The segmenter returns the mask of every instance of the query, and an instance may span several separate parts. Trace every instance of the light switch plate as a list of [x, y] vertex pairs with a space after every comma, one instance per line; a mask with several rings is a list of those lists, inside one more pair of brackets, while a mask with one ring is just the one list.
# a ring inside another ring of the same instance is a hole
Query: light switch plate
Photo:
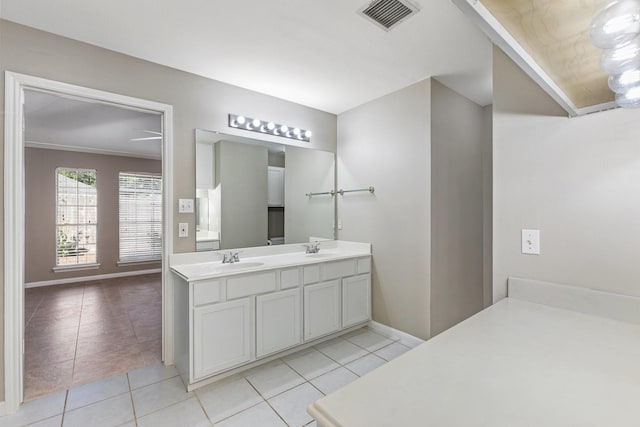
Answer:
[[188, 237], [188, 223], [179, 223], [178, 237]]
[[194, 211], [194, 200], [192, 199], [179, 199], [179, 213], [193, 213]]
[[531, 254], [540, 255], [540, 231], [535, 229], [522, 229], [522, 254]]

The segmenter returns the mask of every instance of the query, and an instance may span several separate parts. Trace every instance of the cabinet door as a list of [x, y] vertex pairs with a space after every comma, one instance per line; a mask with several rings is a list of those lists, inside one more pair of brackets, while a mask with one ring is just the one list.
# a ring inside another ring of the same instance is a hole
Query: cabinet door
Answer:
[[304, 340], [310, 340], [334, 332], [340, 329], [340, 280], [334, 280], [311, 285], [304, 287]]
[[261, 357], [301, 343], [300, 288], [283, 291], [256, 297], [256, 356]]
[[342, 279], [342, 327], [345, 328], [355, 324], [370, 320], [371, 308], [371, 283], [369, 274], [366, 274]]
[[250, 322], [250, 298], [245, 298], [236, 301], [221, 303], [194, 308], [193, 373], [194, 381], [205, 376], [246, 362], [250, 361], [250, 337], [251, 333]]
[[268, 166], [268, 206], [277, 207], [284, 207], [284, 168], [278, 167], [274, 167]]

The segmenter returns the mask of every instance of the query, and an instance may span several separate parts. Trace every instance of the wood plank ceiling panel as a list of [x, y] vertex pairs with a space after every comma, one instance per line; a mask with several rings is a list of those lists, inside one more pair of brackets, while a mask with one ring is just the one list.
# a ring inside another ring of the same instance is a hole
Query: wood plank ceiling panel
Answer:
[[578, 109], [613, 101], [614, 95], [607, 86], [607, 75], [599, 68], [599, 58], [601, 51], [593, 46], [588, 39], [588, 29], [592, 19], [599, 9], [606, 4], [607, 0], [481, 0], [481, 2], [550, 77], [565, 93]]

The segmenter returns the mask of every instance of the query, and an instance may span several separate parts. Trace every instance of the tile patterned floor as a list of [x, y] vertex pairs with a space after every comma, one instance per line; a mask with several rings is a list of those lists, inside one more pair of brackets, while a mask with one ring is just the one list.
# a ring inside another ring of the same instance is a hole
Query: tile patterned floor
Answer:
[[25, 401], [56, 392], [161, 362], [161, 278], [160, 273], [105, 280], [99, 280], [75, 284], [25, 289], [25, 374], [24, 379]]
[[76, 426], [203, 427], [207, 426], [224, 427], [316, 426], [306, 411], [307, 406], [324, 395], [343, 386], [409, 350], [409, 344], [382, 336], [366, 327], [344, 336], [273, 361], [188, 393], [174, 367], [167, 367], [157, 364], [77, 387], [25, 403], [17, 414], [0, 417], [0, 424], [4, 427], [25, 426]]

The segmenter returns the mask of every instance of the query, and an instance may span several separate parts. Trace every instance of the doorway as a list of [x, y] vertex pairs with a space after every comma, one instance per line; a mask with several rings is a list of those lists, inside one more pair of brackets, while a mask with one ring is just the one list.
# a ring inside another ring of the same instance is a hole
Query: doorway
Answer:
[[[5, 319], [5, 398], [6, 412], [10, 413], [17, 410], [24, 396], [24, 349], [22, 344], [25, 338], [25, 266], [29, 266], [29, 260], [25, 258], [25, 232], [30, 225], [25, 219], [25, 147], [25, 133], [23, 125], [25, 118], [25, 94], [34, 93], [52, 94], [67, 100], [72, 100], [154, 115], [160, 118], [160, 132], [148, 129], [137, 129], [157, 134], [131, 135], [130, 140], [141, 140], [160, 137], [162, 162], [161, 170], [164, 181], [161, 191], [162, 206], [160, 262], [161, 268], [160, 280], [162, 332], [162, 360], [168, 364], [173, 364], [172, 295], [172, 285], [168, 272], [168, 260], [172, 243], [172, 170], [171, 166], [172, 142], [172, 106], [14, 73], [6, 72], [5, 157]], [[61, 269], [64, 279], [36, 280], [40, 285], [68, 279], [72, 274], [65, 269], [95, 269], [102, 258], [94, 236], [100, 236], [99, 232], [91, 233], [101, 227], [99, 220], [96, 227], [89, 223], [77, 225], [77, 221], [60, 221], [58, 210], [56, 216], [56, 246], [50, 250], [56, 253], [56, 262], [52, 270]], [[66, 165], [56, 172], [57, 179], [81, 188], [77, 194], [90, 192], [92, 174], [78, 178], [87, 171], [80, 167]], [[102, 279], [108, 280], [124, 277], [107, 273]], [[75, 228], [63, 227], [72, 223]], [[61, 239], [63, 233], [67, 239]], [[74, 286], [70, 283], [63, 286]]]

